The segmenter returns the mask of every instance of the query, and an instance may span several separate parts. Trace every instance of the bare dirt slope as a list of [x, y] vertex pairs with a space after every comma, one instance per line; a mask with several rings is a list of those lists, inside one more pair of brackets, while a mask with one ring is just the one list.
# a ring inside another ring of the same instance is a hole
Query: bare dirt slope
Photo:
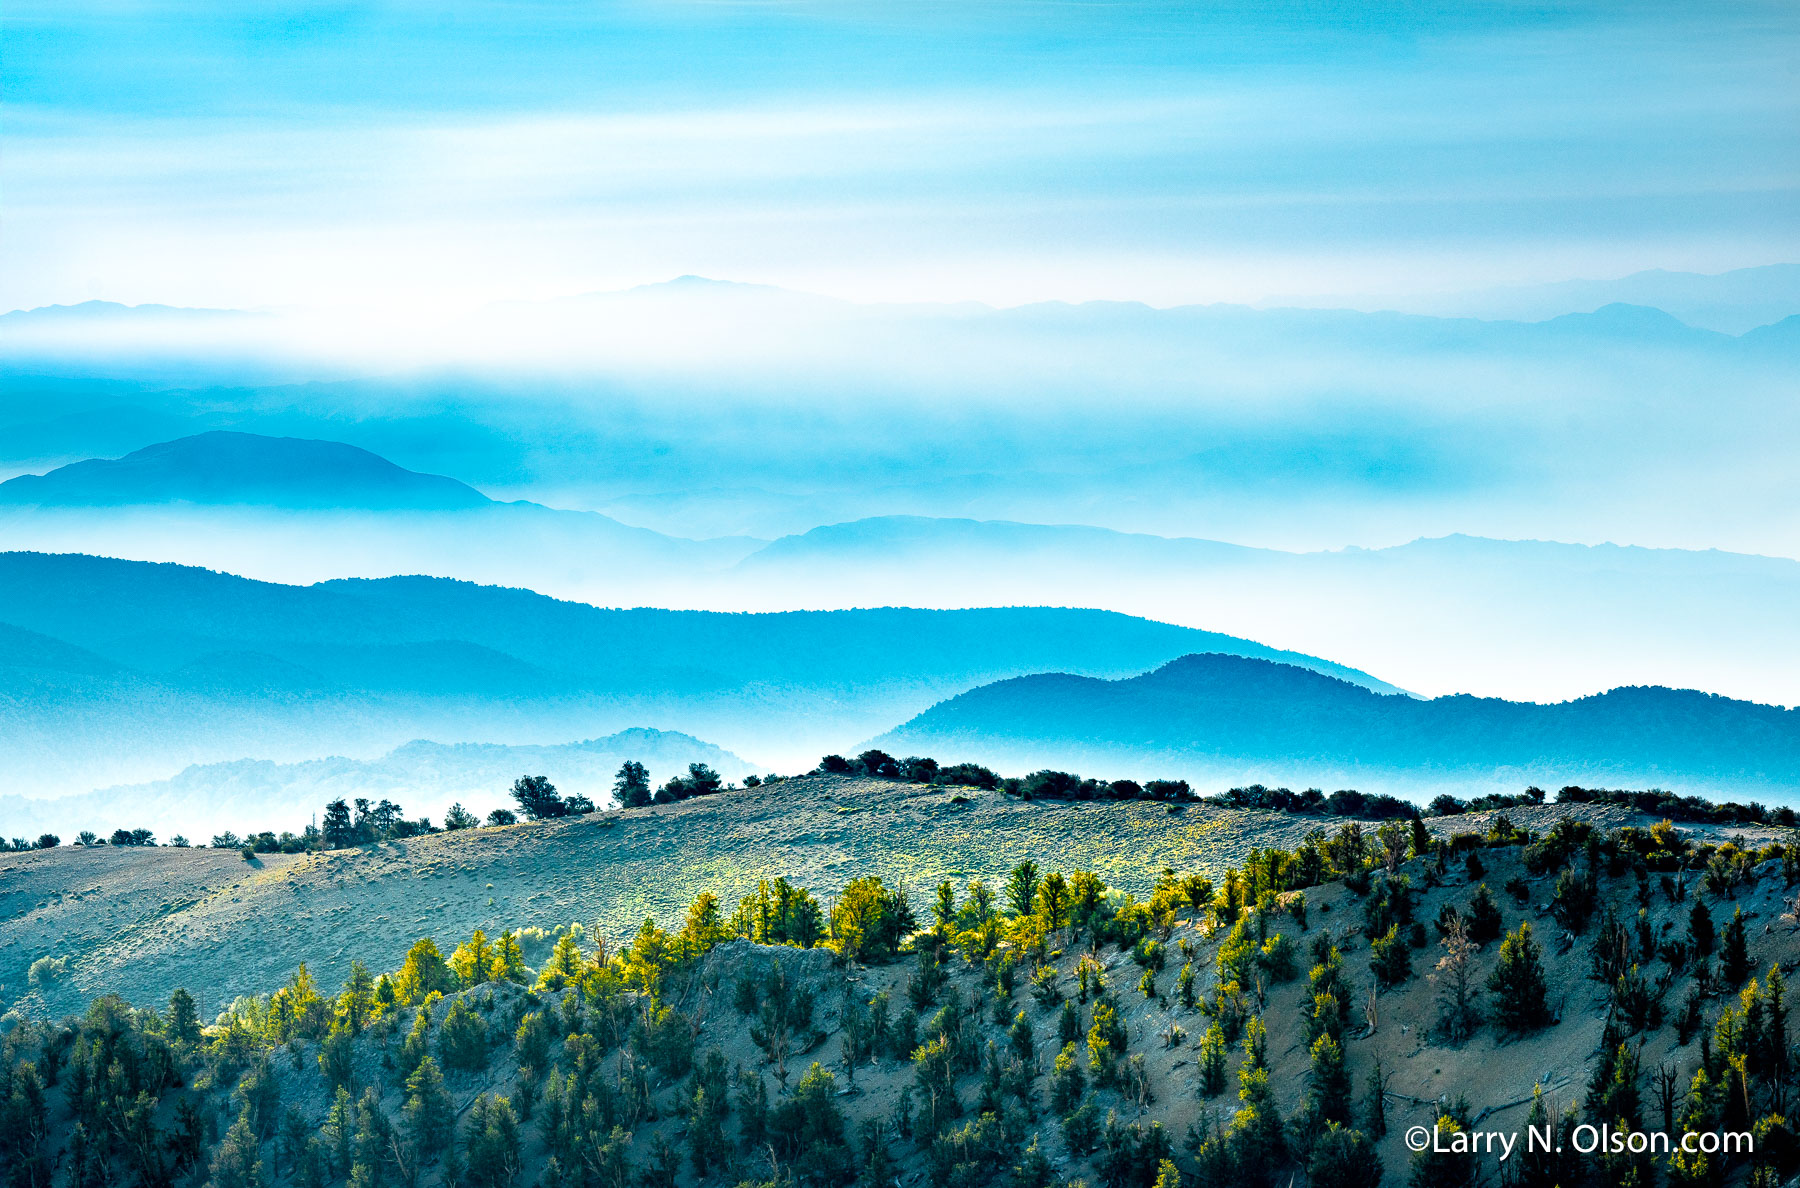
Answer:
[[[1063, 803], [854, 777], [816, 775], [676, 804], [558, 821], [435, 835], [355, 849], [297, 856], [263, 855], [249, 865], [235, 851], [95, 848], [0, 854], [0, 1009], [71, 1011], [98, 993], [115, 992], [136, 1003], [164, 1002], [177, 985], [195, 993], [207, 1018], [239, 994], [267, 992], [305, 961], [327, 989], [339, 986], [355, 958], [378, 970], [395, 968], [412, 941], [429, 935], [447, 949], [474, 930], [595, 923], [617, 940], [649, 917], [672, 927], [700, 890], [713, 890], [730, 907], [760, 879], [785, 875], [826, 898], [851, 878], [870, 873], [910, 888], [920, 911], [939, 879], [1000, 881], [1015, 863], [1029, 857], [1046, 869], [1093, 869], [1111, 885], [1144, 896], [1163, 867], [1219, 874], [1257, 846], [1293, 847], [1321, 819], [1196, 805], [1177, 811], [1156, 802]], [[1511, 809], [1514, 823], [1539, 831], [1571, 812], [1609, 828], [1636, 819], [1621, 809], [1584, 805]], [[64, 979], [34, 989], [26, 984], [29, 964], [44, 956], [69, 958]], [[1438, 832], [1487, 828], [1489, 813], [1432, 822]]]
[[[411, 942], [424, 935], [453, 944], [475, 929], [598, 923], [613, 937], [635, 929], [647, 917], [674, 924], [698, 890], [713, 890], [730, 905], [759, 879], [784, 875], [825, 897], [850, 878], [872, 873], [911, 887], [919, 907], [938, 879], [998, 878], [1027, 856], [1046, 868], [1091, 868], [1117, 887], [1146, 894], [1161, 867], [1223, 871], [1256, 845], [1294, 845], [1316, 820], [1194, 806], [1176, 812], [1155, 802], [1065, 804], [859, 778], [817, 775], [685, 802], [569, 820], [428, 836], [356, 849], [301, 856], [266, 855], [247, 865], [235, 851], [109, 848], [0, 855], [0, 1003], [65, 1010], [108, 990], [142, 1002], [159, 1001], [184, 984], [212, 1011], [237, 994], [266, 991], [306, 960], [324, 985], [336, 988], [356, 958], [377, 969], [394, 968]], [[34, 992], [25, 984], [28, 965], [41, 956], [67, 956], [68, 977]]]

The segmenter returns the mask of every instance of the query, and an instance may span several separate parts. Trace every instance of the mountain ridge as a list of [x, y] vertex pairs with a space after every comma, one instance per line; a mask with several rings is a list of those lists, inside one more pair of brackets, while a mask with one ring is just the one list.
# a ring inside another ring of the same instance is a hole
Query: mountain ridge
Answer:
[[953, 749], [992, 757], [1034, 749], [1052, 763], [1056, 754], [1147, 765], [1184, 755], [1193, 770], [1275, 771], [1265, 782], [1286, 782], [1300, 772], [1355, 781], [1366, 790], [1439, 782], [1449, 786], [1479, 782], [1560, 784], [1606, 782], [1694, 791], [1788, 795], [1800, 775], [1800, 711], [1667, 686], [1623, 686], [1561, 702], [1537, 703], [1455, 694], [1429, 699], [1388, 696], [1322, 674], [1250, 656], [1188, 655], [1136, 676], [1109, 680], [1054, 672], [1011, 678], [950, 698], [876, 739], [878, 747]]
[[23, 475], [0, 484], [0, 503], [87, 507], [142, 503], [267, 504], [291, 508], [357, 507], [379, 510], [463, 510], [493, 503], [486, 495], [456, 479], [407, 470], [372, 452], [340, 442], [215, 430], [149, 445], [117, 459], [90, 459], [62, 466], [41, 475]]
[[1056, 667], [1120, 676], [1197, 649], [1238, 650], [1308, 662], [1385, 689], [1393, 686], [1339, 664], [1230, 637], [1111, 612], [1051, 607], [1001, 607], [947, 611], [895, 608], [758, 614], [599, 607], [516, 589], [427, 577], [340, 580], [303, 587], [261, 582], [192, 567], [71, 555], [0, 553], [0, 622], [93, 655], [114, 669], [74, 672], [0, 664], [0, 746], [11, 747], [16, 786], [48, 791], [137, 781], [188, 765], [250, 754], [291, 761], [324, 753], [384, 751], [415, 737], [484, 737], [516, 744], [588, 736], [633, 725], [678, 730], [785, 769], [803, 765], [948, 696], [998, 678]]

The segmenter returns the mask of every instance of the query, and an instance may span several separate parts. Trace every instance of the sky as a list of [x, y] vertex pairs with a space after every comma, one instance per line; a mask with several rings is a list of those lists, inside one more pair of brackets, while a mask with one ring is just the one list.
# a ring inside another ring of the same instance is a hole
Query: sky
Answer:
[[443, 308], [611, 289], [690, 273], [775, 284], [861, 300], [1255, 300], [1268, 294], [1436, 292], [1667, 268], [1716, 271], [1800, 257], [1800, 10], [1787, 3], [1666, 4], [734, 2], [202, 3], [195, 0], [10, 0], [0, 21], [8, 75], [0, 129], [0, 309], [95, 299], [241, 308]]
[[[120, 315], [115, 359], [92, 312], [11, 317], [0, 329], [0, 479], [215, 428], [351, 441], [411, 468], [685, 537], [786, 534], [866, 516], [905, 514], [1078, 524], [1298, 550], [1380, 546], [1452, 534], [1800, 556], [1800, 420], [1793, 326], [1748, 336], [1800, 307], [1795, 269], [1739, 277], [1730, 327], [1627, 312], [1582, 319], [1614, 295], [1424, 300], [1661, 269], [1710, 274], [1800, 261], [1800, 6], [1791, 1], [1197, 0], [7, 0], [0, 10], [0, 311], [95, 300], [275, 312], [269, 319]], [[1420, 690], [1560, 696], [1659, 675], [1796, 703], [1794, 643], [1632, 619], [1612, 635], [1540, 593], [1361, 608], [1317, 581], [1295, 602], [1115, 604], [1329, 655]], [[1246, 310], [1033, 305], [1098, 299], [1147, 303], [1277, 302], [1570, 321], [1535, 326]], [[168, 558], [248, 571], [255, 547], [219, 558], [208, 530], [171, 522]], [[157, 539], [130, 518], [59, 546], [125, 553]], [[1501, 598], [1542, 606], [1564, 634], [1503, 622]], [[1585, 634], [1615, 650], [1578, 652], [1558, 641]], [[982, 599], [1057, 597], [1041, 583]], [[1649, 589], [1679, 612], [1688, 584]]]

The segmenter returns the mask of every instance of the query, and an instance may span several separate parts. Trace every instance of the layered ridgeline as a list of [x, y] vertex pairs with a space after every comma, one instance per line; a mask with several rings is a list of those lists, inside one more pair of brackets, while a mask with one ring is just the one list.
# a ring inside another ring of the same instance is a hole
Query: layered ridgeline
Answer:
[[190, 764], [253, 757], [289, 761], [331, 754], [376, 755], [416, 738], [549, 743], [647, 725], [682, 730], [775, 770], [809, 766], [818, 754], [884, 729], [937, 701], [989, 681], [1052, 668], [1116, 677], [1198, 650], [1241, 652], [1304, 664], [1385, 689], [1380, 681], [1337, 665], [1210, 633], [1105, 612], [1028, 607], [957, 611], [889, 609], [756, 615], [598, 607], [554, 600], [531, 592], [429, 578], [340, 581], [300, 587], [252, 581], [200, 569], [89, 557], [0, 553], [0, 732], [14, 792], [39, 795], [163, 777]]
[[407, 469], [376, 453], [343, 442], [231, 431], [213, 431], [148, 445], [116, 458], [91, 458], [0, 483], [0, 524], [13, 548], [191, 562], [282, 580], [420, 572], [568, 590], [592, 586], [645, 595], [661, 572], [687, 577], [728, 566], [765, 542], [744, 537], [697, 541], [633, 527], [598, 513], [557, 509], [526, 501], [499, 501], [454, 478]]
[[[698, 541], [627, 525], [603, 515], [493, 499], [460, 480], [406, 468], [375, 452], [339, 441], [218, 430], [148, 445], [116, 458], [91, 458], [0, 483], [0, 535], [10, 548], [192, 564], [282, 583], [429, 573], [596, 603], [763, 611], [904, 605], [933, 608], [1045, 605], [1095, 607], [1262, 640], [1372, 668], [1410, 689], [1478, 688], [1503, 696], [1561, 699], [1611, 685], [1665, 683], [1787, 703], [1800, 665], [1800, 561], [1741, 553], [1451, 536], [1380, 548], [1296, 552], [1077, 524], [876, 514], [764, 540], [741, 536]], [[1244, 488], [1260, 488], [1271, 474], [1238, 473]]]
[[1539, 704], [1460, 696], [1426, 699], [1382, 693], [1282, 663], [1240, 656], [1193, 654], [1136, 677], [1109, 680], [1059, 672], [999, 681], [943, 702], [875, 741], [888, 750], [955, 754], [998, 765], [1067, 766], [1143, 775], [1178, 773], [1203, 786], [1259, 783], [1385, 791], [1427, 800], [1438, 791], [1516, 791], [1524, 785], [1618, 785], [1788, 801], [1800, 779], [1800, 711], [1664, 687], [1629, 687], [1563, 703]]
[[[1264, 1188], [1303, 1181], [1314, 1188], [1505, 1183], [1776, 1184], [1800, 1162], [1783, 1107], [1796, 1087], [1784, 970], [1797, 956], [1793, 929], [1771, 928], [1800, 869], [1792, 844], [1688, 835], [1667, 824], [1605, 828], [1573, 809], [1537, 807], [1532, 829], [1501, 817], [1340, 827], [1261, 845], [1227, 865], [1130, 863], [1124, 880], [1070, 858], [1076, 829], [1033, 843], [960, 847], [973, 865], [911, 889], [880, 863], [841, 862], [829, 876], [716, 881], [627, 926], [521, 925], [519, 908], [485, 896], [492, 925], [470, 929], [442, 916], [396, 926], [370, 864], [416, 861], [383, 845], [308, 857], [214, 891], [217, 909], [260, 896], [268, 925], [226, 959], [187, 965], [201, 980], [153, 986], [138, 963], [80, 994], [69, 988], [98, 967], [46, 952], [2, 1025], [0, 1147], [21, 1184], [413, 1185], [417, 1188], [664, 1188], [743, 1185], [969, 1188]], [[684, 844], [693, 832], [647, 808], [612, 819], [470, 832], [444, 840], [466, 853], [525, 835], [582, 848], [608, 829]], [[0, 871], [42, 885], [60, 878], [84, 901], [91, 862], [122, 855], [65, 851], [0, 857]], [[1519, 1138], [1529, 1124], [1551, 1143], [1469, 1153], [1456, 1140], [1474, 1127]], [[1651, 1146], [1592, 1155], [1597, 1129], [1662, 1132]], [[466, 882], [437, 862], [378, 882]], [[1024, 805], [1011, 812], [1103, 817], [1117, 807]], [[797, 804], [848, 789], [814, 782], [785, 789]], [[488, 891], [469, 879], [456, 898], [463, 917]], [[1422, 1128], [1450, 1152], [1409, 1152]], [[696, 872], [664, 857], [668, 875], [691, 883]]]
[[41, 475], [27, 474], [0, 483], [0, 504], [43, 508], [112, 507], [174, 502], [207, 505], [262, 505], [292, 508], [359, 508], [375, 510], [461, 510], [493, 502], [473, 488], [452, 478], [410, 471], [366, 450], [336, 442], [273, 437], [239, 432], [216, 431], [147, 446], [117, 459], [90, 459], [66, 465]]

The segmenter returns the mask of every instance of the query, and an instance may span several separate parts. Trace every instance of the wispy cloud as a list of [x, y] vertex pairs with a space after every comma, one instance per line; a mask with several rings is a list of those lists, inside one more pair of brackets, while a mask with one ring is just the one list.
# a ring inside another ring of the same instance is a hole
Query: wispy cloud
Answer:
[[1255, 298], [1269, 292], [1483, 283], [1667, 265], [1725, 267], [1800, 253], [1800, 106], [1788, 66], [1800, 29], [1791, 9], [1741, 5], [1689, 24], [1659, 6], [1536, 13], [1507, 6], [1326, 8], [1303, 15], [1256, 6], [1044, 5], [553, 5], [266, 5], [247, 15], [196, 3], [13, 4], [8, 12], [8, 259], [0, 300], [12, 306], [89, 297], [256, 305], [543, 295], [692, 272], [762, 278], [857, 296]]

